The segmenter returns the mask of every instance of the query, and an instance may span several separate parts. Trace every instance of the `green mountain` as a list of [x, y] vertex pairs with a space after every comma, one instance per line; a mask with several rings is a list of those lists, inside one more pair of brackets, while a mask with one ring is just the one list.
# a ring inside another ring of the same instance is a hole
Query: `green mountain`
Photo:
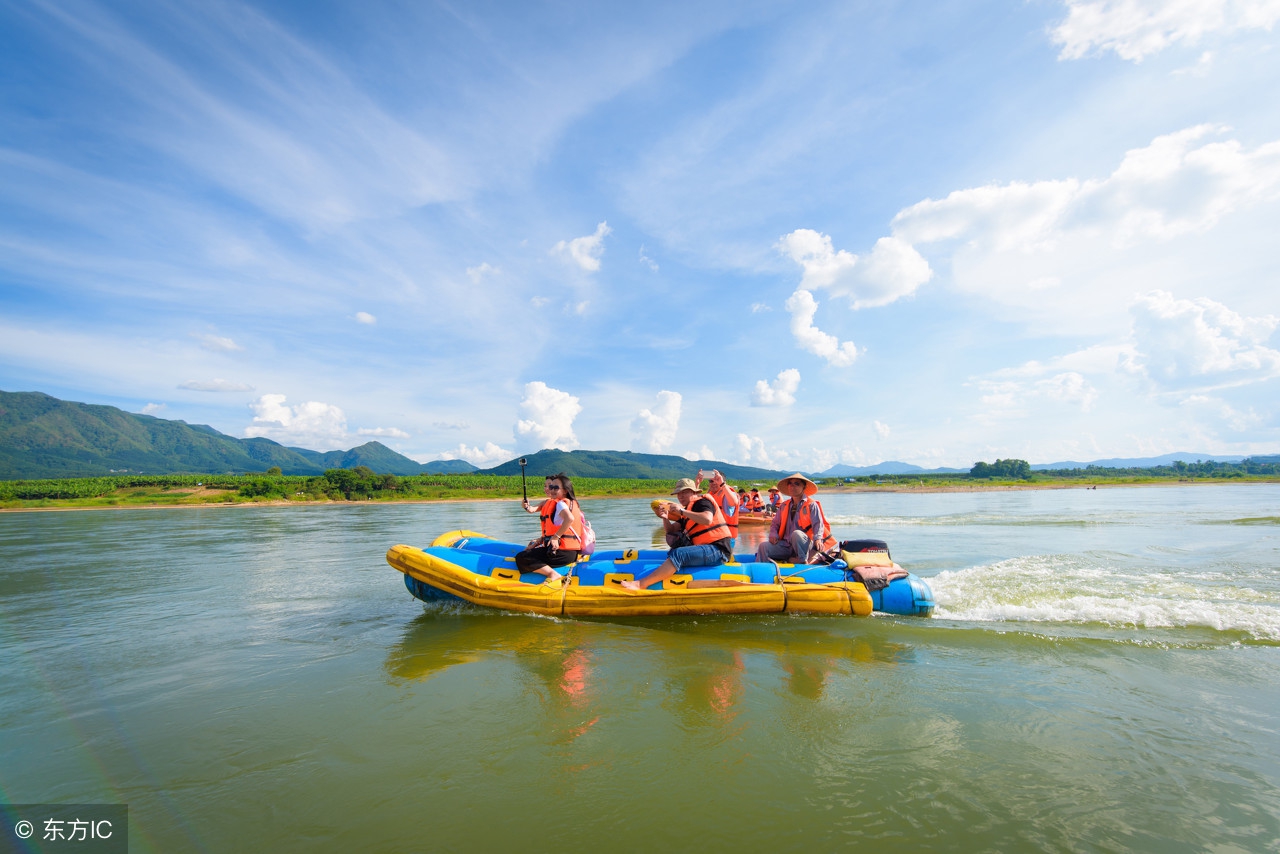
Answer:
[[402, 475], [423, 473], [424, 467], [375, 441], [347, 451], [319, 452], [289, 448], [266, 438], [236, 439], [205, 425], [194, 425], [126, 412], [115, 407], [63, 401], [38, 392], [0, 392], [0, 480], [99, 476], [125, 472], [157, 474], [181, 473], [261, 472], [278, 465], [285, 474], [318, 475], [328, 468], [352, 468], [362, 464], [378, 472]]
[[[709, 473], [713, 469], [719, 469], [730, 482], [738, 483], [756, 481], [762, 484], [775, 482], [789, 473], [759, 468], [733, 465], [711, 460], [691, 461], [679, 456], [634, 453], [627, 451], [563, 451], [549, 448], [528, 456], [526, 472], [531, 476], [539, 477], [560, 472], [575, 477], [626, 478], [668, 480], [694, 476], [699, 468]], [[478, 473], [504, 475], [520, 474], [521, 470], [516, 459]]]

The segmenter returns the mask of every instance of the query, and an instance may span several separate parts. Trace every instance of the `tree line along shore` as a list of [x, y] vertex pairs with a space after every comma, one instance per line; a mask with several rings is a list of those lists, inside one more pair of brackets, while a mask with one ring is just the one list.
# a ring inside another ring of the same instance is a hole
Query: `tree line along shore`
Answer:
[[[349, 469], [331, 469], [319, 476], [281, 475], [278, 469], [256, 474], [117, 475], [105, 477], [0, 481], [0, 510], [76, 508], [349, 502], [390, 502], [519, 498], [525, 490], [520, 476], [466, 474], [394, 476], [359, 466]], [[939, 491], [1058, 488], [1155, 484], [1246, 482], [1280, 482], [1280, 463], [1245, 460], [1237, 464], [1211, 461], [1126, 469], [1096, 467], [1035, 471], [1023, 460], [998, 460], [994, 463], [977, 463], [969, 473], [924, 473], [816, 479], [823, 491]], [[575, 490], [581, 498], [647, 496], [665, 493], [667, 482], [655, 479], [574, 477]], [[530, 494], [541, 495], [541, 475], [528, 475]], [[736, 486], [767, 488], [771, 483], [733, 483]]]

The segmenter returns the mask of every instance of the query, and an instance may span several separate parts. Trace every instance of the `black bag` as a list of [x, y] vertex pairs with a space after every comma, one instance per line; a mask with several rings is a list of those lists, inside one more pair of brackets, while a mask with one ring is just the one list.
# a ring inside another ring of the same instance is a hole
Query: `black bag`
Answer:
[[839, 551], [843, 551], [855, 553], [862, 552], [882, 552], [891, 556], [888, 544], [885, 541], [876, 539], [858, 539], [854, 540], [841, 541], [839, 544]]

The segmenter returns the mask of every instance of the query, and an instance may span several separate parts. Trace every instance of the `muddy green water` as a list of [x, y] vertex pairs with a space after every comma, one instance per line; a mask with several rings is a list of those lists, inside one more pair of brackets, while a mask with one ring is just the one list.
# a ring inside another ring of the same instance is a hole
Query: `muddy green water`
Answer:
[[[1269, 485], [1004, 493], [830, 496], [824, 503], [840, 535], [888, 539], [897, 560], [931, 581], [941, 605], [935, 618], [726, 618], [571, 621], [425, 605], [411, 598], [382, 555], [395, 542], [423, 544], [445, 529], [468, 528], [506, 539], [528, 539], [535, 524], [512, 503], [59, 512], [0, 515], [0, 795], [6, 802], [128, 803], [132, 851], [824, 851], [861, 845], [877, 851], [1280, 851], [1280, 488]], [[655, 529], [645, 500], [583, 501], [605, 548], [651, 544]]]

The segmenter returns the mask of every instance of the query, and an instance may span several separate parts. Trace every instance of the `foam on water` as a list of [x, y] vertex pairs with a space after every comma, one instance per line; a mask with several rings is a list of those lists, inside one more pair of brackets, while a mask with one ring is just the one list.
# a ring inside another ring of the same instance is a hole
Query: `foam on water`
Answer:
[[1280, 643], [1280, 570], [1238, 576], [1221, 572], [1172, 571], [1164, 569], [1116, 569], [1102, 557], [1087, 555], [1038, 555], [1015, 558], [990, 565], [943, 572], [928, 579], [938, 603], [935, 618], [979, 622], [1099, 624], [1147, 629], [1194, 628], [1243, 633], [1254, 640]]

